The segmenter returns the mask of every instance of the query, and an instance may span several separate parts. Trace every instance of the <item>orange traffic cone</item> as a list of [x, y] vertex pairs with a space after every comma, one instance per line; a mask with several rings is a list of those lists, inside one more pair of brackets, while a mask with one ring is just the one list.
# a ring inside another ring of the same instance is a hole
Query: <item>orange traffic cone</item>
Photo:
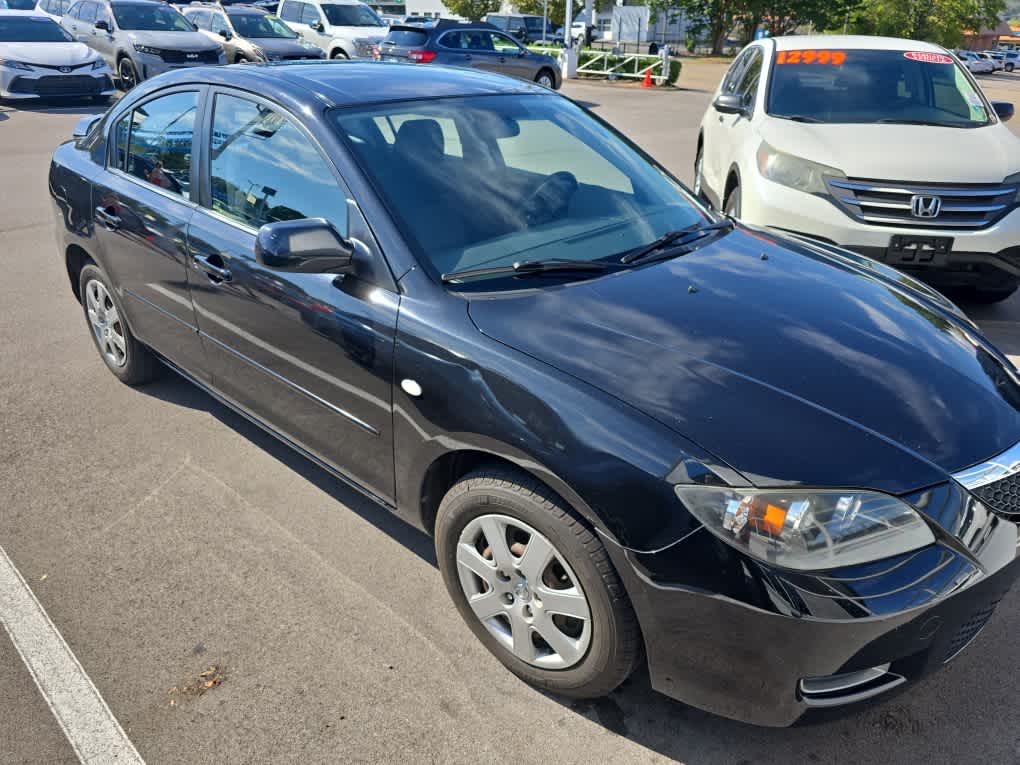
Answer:
[[653, 86], [651, 71], [650, 69], [646, 69], [644, 78], [641, 85], [642, 88], [652, 88]]

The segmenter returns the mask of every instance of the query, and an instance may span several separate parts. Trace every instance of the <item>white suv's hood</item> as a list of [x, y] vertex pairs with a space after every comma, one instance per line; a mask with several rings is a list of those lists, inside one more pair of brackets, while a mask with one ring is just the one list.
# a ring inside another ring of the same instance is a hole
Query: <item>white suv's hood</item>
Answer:
[[74, 66], [96, 59], [97, 55], [83, 43], [77, 42], [46, 42], [24, 43], [2, 42], [0, 46], [0, 59], [6, 59], [28, 63], [52, 66]]
[[934, 183], [999, 183], [1007, 176], [1020, 171], [1020, 139], [1001, 123], [970, 129], [904, 125], [853, 124], [812, 124], [765, 118], [759, 129], [760, 136], [777, 150], [842, 170], [848, 177]]

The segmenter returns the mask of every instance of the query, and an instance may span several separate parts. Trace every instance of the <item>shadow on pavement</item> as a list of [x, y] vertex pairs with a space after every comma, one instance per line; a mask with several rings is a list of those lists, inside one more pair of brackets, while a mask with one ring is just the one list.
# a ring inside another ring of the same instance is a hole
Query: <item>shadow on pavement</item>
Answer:
[[137, 390], [166, 402], [207, 412], [337, 501], [345, 509], [352, 511], [432, 566], [437, 566], [433, 544], [427, 535], [398, 518], [305, 457], [220, 402], [204, 391], [170, 370], [165, 370], [160, 379]]
[[[998, 616], [968, 650], [944, 670], [870, 706], [840, 710], [824, 719], [807, 719], [789, 729], [761, 728], [719, 717], [675, 701], [652, 690], [647, 670], [642, 668], [608, 697], [580, 702], [543, 694], [573, 713], [670, 760], [689, 765], [803, 765], [838, 763], [868, 764], [966, 762], [997, 763], [1020, 762], [1020, 735], [1015, 730], [1015, 716], [1004, 709], [1014, 709], [1020, 678], [1013, 670], [1013, 633], [1018, 629], [1016, 592], [1000, 606]], [[334, 498], [345, 509], [349, 509], [431, 565], [437, 565], [431, 540], [423, 533], [398, 519], [186, 380], [168, 371], [162, 379], [138, 390], [169, 403], [205, 411]], [[953, 730], [967, 731], [967, 735], [946, 735]]]

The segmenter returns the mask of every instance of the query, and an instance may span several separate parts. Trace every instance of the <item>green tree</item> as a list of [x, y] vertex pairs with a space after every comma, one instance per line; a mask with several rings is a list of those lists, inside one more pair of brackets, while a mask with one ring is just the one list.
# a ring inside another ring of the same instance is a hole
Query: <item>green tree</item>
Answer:
[[952, 47], [961, 44], [965, 31], [976, 31], [984, 27], [993, 27], [998, 24], [999, 15], [1006, 8], [1004, 0], [865, 0], [853, 16], [850, 27], [855, 33], [884, 35], [928, 41]]
[[[550, 33], [555, 29], [563, 26], [565, 21], [566, 7], [566, 0], [548, 0], [547, 8], [549, 23], [548, 29]], [[543, 16], [543, 0], [520, 0], [515, 5], [519, 12], [525, 14]], [[573, 1], [572, 18], [576, 17], [577, 13], [584, 8], [584, 2]]]
[[486, 14], [498, 12], [501, 4], [500, 0], [444, 0], [445, 6], [454, 14], [468, 19], [474, 21], [480, 21]]

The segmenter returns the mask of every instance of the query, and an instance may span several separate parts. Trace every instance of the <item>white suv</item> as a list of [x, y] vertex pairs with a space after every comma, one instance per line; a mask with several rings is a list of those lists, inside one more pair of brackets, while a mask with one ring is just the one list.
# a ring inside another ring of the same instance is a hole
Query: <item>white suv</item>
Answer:
[[305, 39], [323, 49], [331, 59], [372, 58], [374, 50], [388, 32], [388, 26], [369, 6], [356, 0], [281, 0], [278, 16]]
[[821, 36], [773, 38], [754, 42], [742, 51], [730, 67], [701, 123], [695, 165], [695, 191], [712, 204], [749, 223], [768, 226], [832, 243], [909, 271], [941, 287], [970, 287], [975, 299], [991, 302], [1010, 296], [1020, 284], [1020, 140], [1002, 124], [1013, 115], [1013, 104], [988, 101], [970, 74], [943, 48], [913, 41], [873, 37]]

